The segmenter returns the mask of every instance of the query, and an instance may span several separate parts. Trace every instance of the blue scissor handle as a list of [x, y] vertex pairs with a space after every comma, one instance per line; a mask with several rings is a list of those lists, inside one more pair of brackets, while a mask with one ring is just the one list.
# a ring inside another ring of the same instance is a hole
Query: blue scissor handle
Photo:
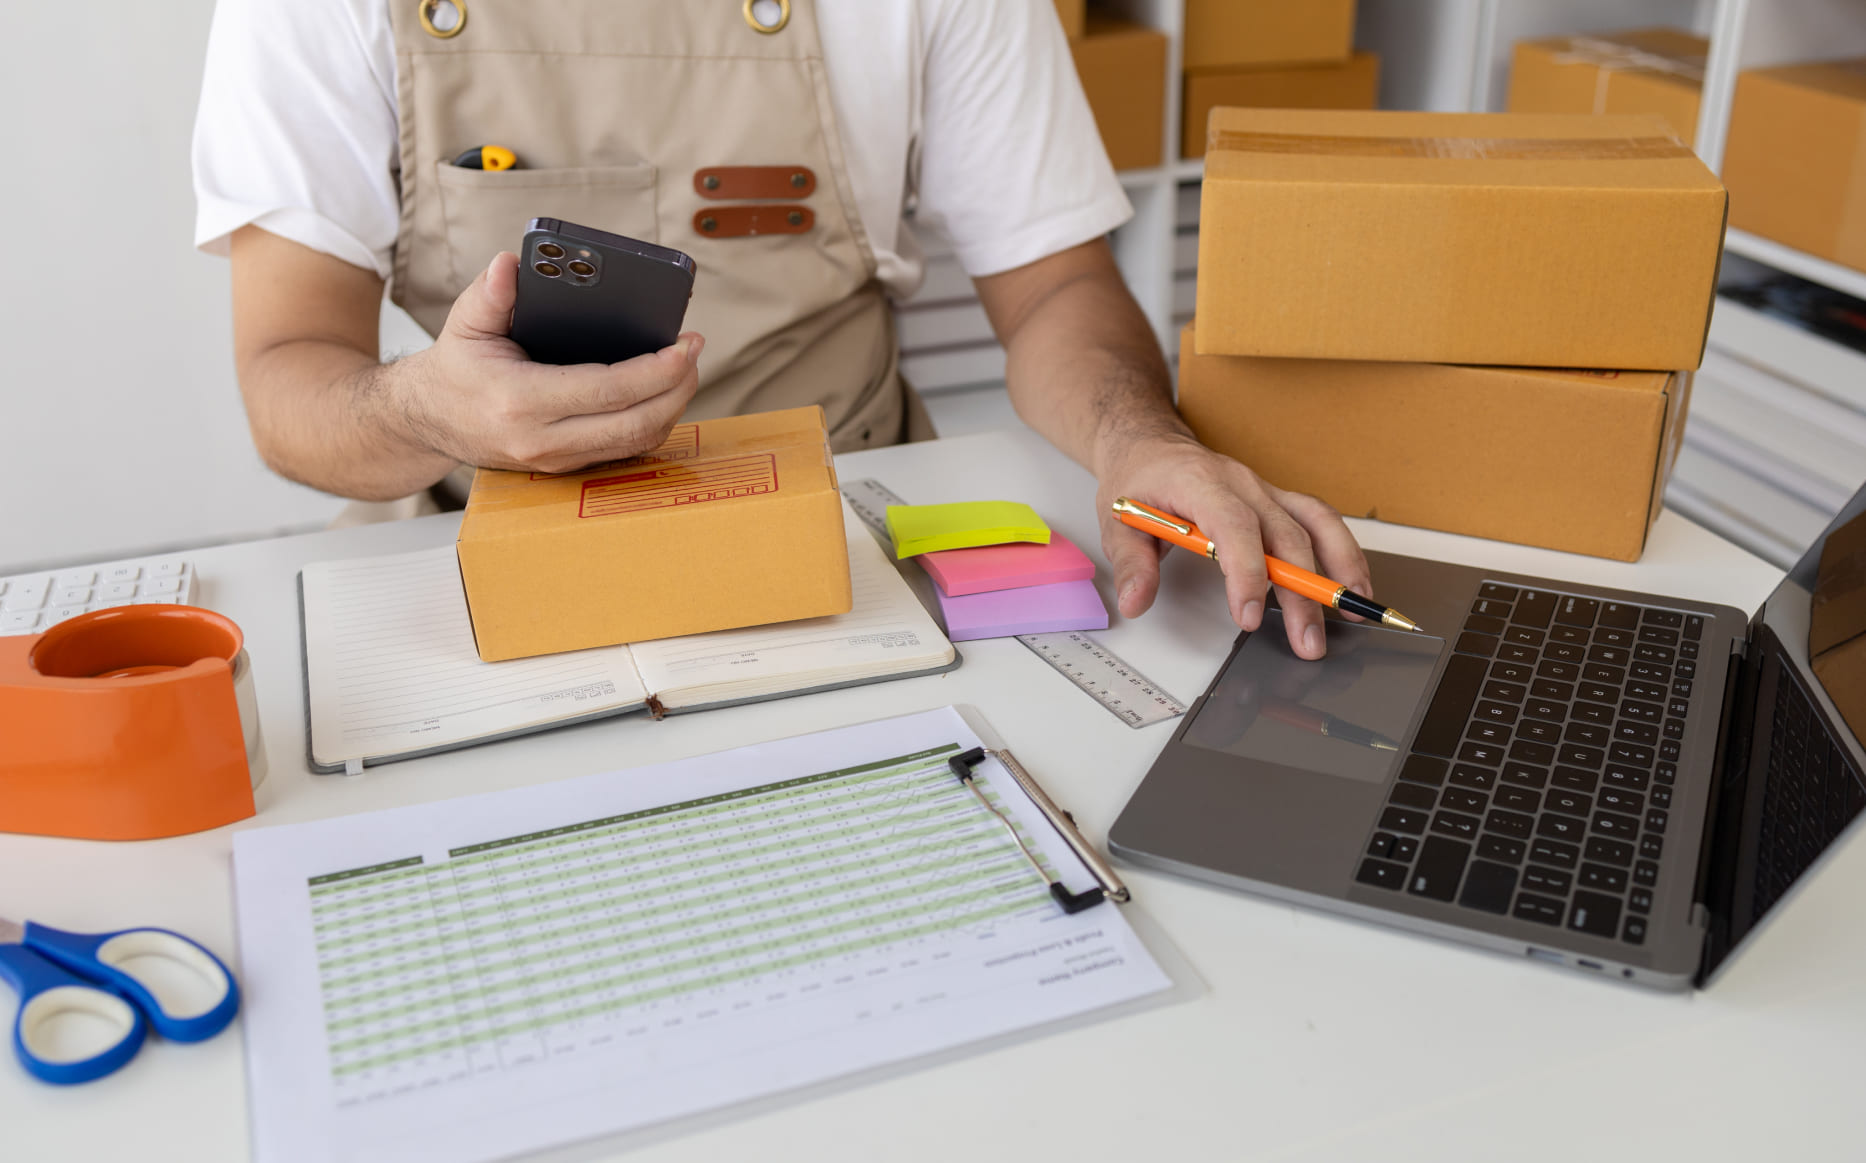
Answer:
[[[103, 984], [129, 998], [147, 1015], [150, 1025], [165, 1038], [181, 1042], [198, 1042], [221, 1032], [231, 1021], [239, 1007], [239, 989], [230, 971], [211, 952], [185, 936], [164, 929], [138, 928], [100, 934], [77, 934], [28, 921], [22, 943], [77, 975]], [[120, 965], [137, 957], [158, 957], [179, 963], [221, 988], [216, 1000], [197, 1012], [174, 1012], [168, 1008], [135, 976]]]
[[[43, 1081], [58, 1084], [81, 1084], [108, 1074], [130, 1061], [144, 1041], [148, 1029], [141, 1011], [111, 990], [82, 979], [23, 945], [0, 944], [0, 978], [10, 983], [19, 994], [20, 1006], [11, 1035], [15, 1051], [27, 1071]], [[72, 1011], [86, 1013], [122, 1026], [125, 1031], [113, 1045], [87, 1058], [70, 1058], [58, 1054], [46, 1027], [55, 1016]]]

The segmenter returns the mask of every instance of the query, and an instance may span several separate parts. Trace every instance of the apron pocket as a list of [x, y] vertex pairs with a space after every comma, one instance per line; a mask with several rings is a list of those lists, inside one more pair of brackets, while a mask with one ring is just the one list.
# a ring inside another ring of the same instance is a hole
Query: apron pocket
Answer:
[[466, 287], [500, 250], [518, 251], [530, 219], [552, 218], [656, 243], [656, 167], [645, 164], [550, 169], [490, 171], [454, 166], [443, 161], [435, 166], [455, 296]]

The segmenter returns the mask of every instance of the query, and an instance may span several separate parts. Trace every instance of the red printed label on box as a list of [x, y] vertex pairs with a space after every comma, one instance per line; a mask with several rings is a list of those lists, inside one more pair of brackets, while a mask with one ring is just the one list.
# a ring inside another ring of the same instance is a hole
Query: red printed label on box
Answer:
[[697, 423], [675, 425], [666, 441], [650, 452], [609, 463], [580, 469], [575, 473], [560, 474], [530, 473], [530, 480], [553, 479], [558, 476], [579, 475], [586, 472], [675, 462], [696, 457], [699, 451], [699, 436]]
[[638, 472], [589, 480], [583, 483], [579, 517], [590, 518], [769, 494], [777, 489], [774, 454], [764, 453], [708, 461], [697, 464], [646, 468]]

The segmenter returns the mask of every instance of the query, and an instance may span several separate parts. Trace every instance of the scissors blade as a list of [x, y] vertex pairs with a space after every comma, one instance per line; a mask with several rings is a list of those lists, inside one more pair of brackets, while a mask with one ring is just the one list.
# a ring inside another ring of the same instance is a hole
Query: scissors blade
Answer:
[[0, 944], [17, 943], [23, 943], [24, 927], [17, 923], [0, 917]]

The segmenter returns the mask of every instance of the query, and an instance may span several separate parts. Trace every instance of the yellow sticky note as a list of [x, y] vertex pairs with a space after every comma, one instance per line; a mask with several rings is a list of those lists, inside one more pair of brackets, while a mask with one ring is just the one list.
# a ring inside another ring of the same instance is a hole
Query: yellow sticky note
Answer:
[[1048, 527], [1031, 507], [1020, 502], [992, 501], [933, 505], [887, 506], [885, 520], [899, 559], [934, 551], [1021, 542], [1048, 544], [1051, 535]]

